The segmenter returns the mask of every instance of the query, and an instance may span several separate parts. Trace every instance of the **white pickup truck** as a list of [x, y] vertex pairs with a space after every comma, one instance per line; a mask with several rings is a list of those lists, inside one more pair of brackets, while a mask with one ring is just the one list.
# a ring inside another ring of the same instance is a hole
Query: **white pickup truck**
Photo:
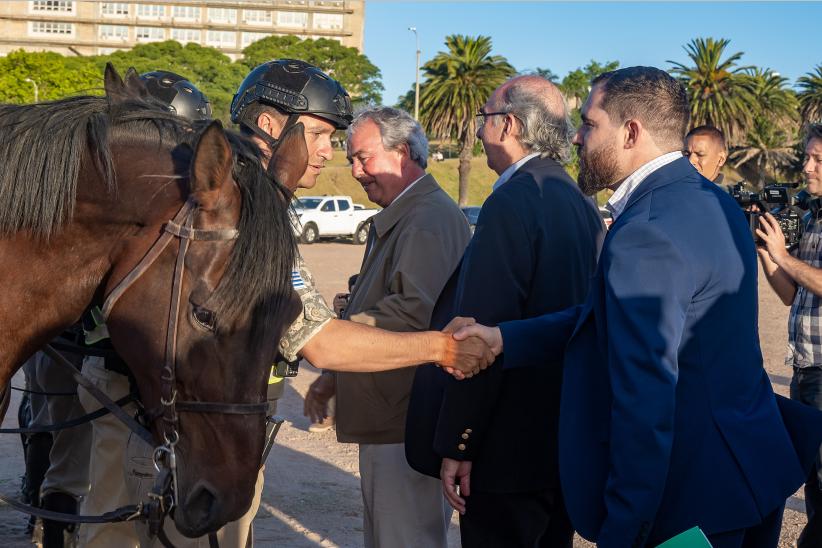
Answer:
[[354, 244], [365, 244], [367, 239], [371, 217], [377, 213], [378, 209], [367, 209], [358, 204], [354, 204], [349, 196], [305, 196], [295, 199], [292, 203], [296, 218], [293, 224], [295, 233], [302, 243], [309, 244], [314, 243], [321, 238], [330, 237], [351, 236]]

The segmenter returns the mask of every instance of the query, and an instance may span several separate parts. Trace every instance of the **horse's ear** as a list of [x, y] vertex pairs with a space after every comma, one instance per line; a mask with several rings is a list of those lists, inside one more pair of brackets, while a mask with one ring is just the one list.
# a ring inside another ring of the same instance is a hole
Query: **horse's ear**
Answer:
[[112, 99], [121, 99], [129, 95], [123, 80], [110, 61], [106, 65], [104, 73], [104, 89], [106, 93], [106, 96]]
[[191, 193], [201, 209], [208, 211], [216, 208], [223, 186], [230, 183], [232, 175], [232, 167], [233, 163], [231, 147], [224, 133], [220, 120], [214, 120], [202, 133], [196, 146], [190, 170], [190, 179]]
[[281, 135], [278, 146], [269, 162], [269, 172], [273, 174], [276, 180], [292, 191], [296, 189], [299, 181], [307, 169], [308, 161], [308, 153], [304, 133], [304, 124], [296, 123]]
[[126, 72], [124, 80], [126, 90], [136, 97], [147, 97], [149, 94], [147, 88], [134, 67], [130, 67]]

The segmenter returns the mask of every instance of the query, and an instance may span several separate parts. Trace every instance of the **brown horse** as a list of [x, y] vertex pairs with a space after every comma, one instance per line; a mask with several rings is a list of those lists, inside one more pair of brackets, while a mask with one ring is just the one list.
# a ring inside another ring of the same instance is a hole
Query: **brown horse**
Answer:
[[[157, 256], [117, 299], [107, 320], [112, 342], [132, 370], [157, 443], [176, 441], [178, 501], [173, 517], [182, 533], [197, 537], [241, 516], [249, 507], [264, 441], [264, 412], [235, 414], [231, 409], [259, 408], [264, 399], [267, 377], [280, 335], [300, 308], [289, 281], [297, 250], [287, 216], [288, 198], [266, 178], [255, 149], [240, 137], [226, 134], [217, 122], [201, 130], [143, 101], [139, 82], [131, 72], [124, 82], [110, 66], [106, 72], [106, 97], [77, 97], [34, 105], [0, 105], [0, 325], [0, 386], [5, 386], [24, 360], [76, 320], [89, 305], [103, 305], [107, 297], [154, 248]], [[304, 143], [295, 143], [296, 154], [304, 154]], [[154, 245], [170, 232], [165, 247]]]

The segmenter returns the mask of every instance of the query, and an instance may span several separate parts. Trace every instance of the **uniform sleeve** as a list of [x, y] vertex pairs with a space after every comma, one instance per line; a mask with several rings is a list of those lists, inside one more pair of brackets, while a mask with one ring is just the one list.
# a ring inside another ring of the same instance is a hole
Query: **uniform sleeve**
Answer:
[[280, 352], [286, 360], [291, 361], [295, 360], [299, 352], [307, 342], [321, 330], [328, 322], [337, 316], [333, 312], [315, 286], [313, 276], [300, 256], [292, 274], [292, 286], [299, 296], [303, 306], [302, 312], [288, 329], [286, 333], [281, 339], [279, 345]]

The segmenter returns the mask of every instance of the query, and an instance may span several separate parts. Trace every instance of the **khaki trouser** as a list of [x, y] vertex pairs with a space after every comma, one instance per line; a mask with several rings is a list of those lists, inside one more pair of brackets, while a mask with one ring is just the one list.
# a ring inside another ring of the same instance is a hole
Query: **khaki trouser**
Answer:
[[[90, 471], [91, 491], [81, 507], [82, 514], [96, 514], [112, 510], [118, 507], [147, 500], [147, 494], [153, 486], [156, 474], [152, 458], [153, 448], [132, 432], [118, 419], [110, 415], [94, 420], [91, 448]], [[128, 548], [162, 546], [158, 539], [149, 539], [146, 525], [140, 522], [111, 524], [84, 524], [80, 529], [80, 546], [91, 548]], [[242, 518], [223, 527], [217, 534], [220, 548], [245, 548], [250, 537], [251, 526], [260, 504], [264, 478], [262, 469], [259, 474], [251, 507]], [[84, 364], [83, 371], [94, 384], [114, 400], [124, 397], [129, 390], [127, 377], [104, 369], [102, 358], [88, 357]], [[172, 519], [168, 518], [164, 522], [164, 531], [176, 548], [208, 548], [209, 544], [207, 536], [191, 540], [177, 531]], [[92, 411], [100, 407], [91, 395], [81, 388], [79, 397], [84, 406], [90, 406]], [[130, 404], [125, 408], [128, 413], [134, 413], [134, 404]]]
[[[89, 490], [88, 461], [91, 427], [87, 423], [70, 429], [60, 430], [52, 433], [53, 443], [49, 454], [50, 464], [41, 487], [41, 496], [54, 492], [66, 493], [78, 499], [85, 497]], [[78, 385], [69, 371], [65, 368], [55, 363], [43, 353], [38, 352], [24, 364], [29, 389], [40, 392], [59, 393], [71, 393], [77, 391]], [[46, 396], [38, 394], [30, 394], [32, 413], [32, 425], [37, 426], [54, 424], [76, 418], [85, 414], [77, 396]], [[73, 362], [79, 363], [80, 357], [70, 354], [65, 356]]]
[[[81, 505], [81, 514], [100, 514], [138, 501], [127, 493], [123, 472], [126, 442], [130, 432], [127, 426], [113, 415], [108, 414], [92, 422], [91, 449], [89, 468], [90, 492]], [[79, 534], [79, 546], [91, 548], [135, 548], [140, 544], [133, 523], [104, 524], [82, 524]], [[129, 385], [127, 376], [104, 369], [102, 357], [87, 357], [83, 366], [83, 372], [98, 388], [115, 401], [129, 394]], [[81, 386], [78, 391], [81, 403], [88, 413], [101, 408], [100, 403]], [[132, 403], [125, 407], [126, 412], [133, 414], [136, 406]]]

